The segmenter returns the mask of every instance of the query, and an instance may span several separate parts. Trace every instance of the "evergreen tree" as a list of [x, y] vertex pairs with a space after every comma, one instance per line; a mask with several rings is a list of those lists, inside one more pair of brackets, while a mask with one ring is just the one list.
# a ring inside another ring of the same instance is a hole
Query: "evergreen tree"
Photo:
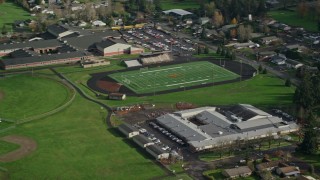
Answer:
[[221, 52], [221, 46], [218, 46], [216, 53], [216, 54], [220, 54]]
[[209, 54], [209, 50], [208, 46], [205, 46], [204, 50], [204, 54]]
[[258, 68], [259, 73], [262, 73], [263, 68], [262, 67], [260, 64]]
[[198, 55], [202, 54], [201, 53], [201, 47], [199, 45], [197, 51]]
[[316, 127], [316, 118], [311, 112], [307, 118], [309, 122], [304, 131], [304, 138], [302, 142], [298, 147], [297, 150], [305, 154], [313, 154], [317, 153], [318, 147], [318, 143], [317, 139], [318, 133]]
[[236, 54], [237, 53], [233, 52], [232, 51], [231, 60], [236, 60]]
[[267, 74], [267, 69], [265, 67], [262, 72], [262, 74]]
[[220, 55], [223, 56], [227, 55], [226, 54], [226, 50], [224, 49], [223, 48]]
[[155, 10], [157, 11], [161, 11], [162, 10], [160, 0], [154, 0], [153, 2], [155, 6]]
[[285, 86], [290, 87], [292, 84], [290, 78], [288, 78], [287, 80], [286, 78]]
[[3, 25], [1, 33], [4, 35], [7, 34], [8, 30], [7, 31], [6, 25]]

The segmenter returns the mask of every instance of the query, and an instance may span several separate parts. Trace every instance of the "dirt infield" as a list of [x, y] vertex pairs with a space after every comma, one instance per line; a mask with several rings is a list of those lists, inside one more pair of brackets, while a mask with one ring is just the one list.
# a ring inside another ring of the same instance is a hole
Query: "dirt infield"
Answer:
[[0, 156], [0, 162], [10, 162], [18, 160], [30, 154], [34, 151], [35, 151], [37, 147], [37, 143], [33, 140], [27, 137], [14, 135], [10, 135], [8, 136], [7, 136], [0, 138], [0, 140], [20, 145], [20, 148], [16, 150], [10, 152], [6, 154]]
[[[229, 60], [223, 61], [218, 60], [211, 57], [205, 58], [193, 58], [188, 60], [188, 62], [197, 61], [207, 61], [220, 66], [223, 64], [225, 69], [229, 70], [241, 76], [241, 77], [231, 80], [223, 81], [219, 82], [215, 82], [214, 85], [218, 85], [230, 83], [235, 82], [239, 82], [240, 80], [244, 80], [249, 79], [253, 77], [257, 70], [250, 65], [234, 61]], [[92, 76], [87, 82], [88, 87], [92, 89], [101, 93], [107, 94], [111, 93], [105, 89], [98, 86], [97, 83], [102, 80], [115, 83], [119, 83], [113, 79], [107, 76], [110, 74], [118, 72], [122, 72], [134, 70], [138, 70], [142, 67], [134, 67], [132, 68], [128, 68], [126, 69], [107, 72], [96, 73], [90, 75]], [[162, 94], [175, 92], [204, 87], [212, 86], [213, 83], [209, 83], [207, 84], [196, 85], [194, 86], [174, 89], [157, 92], [157, 94]], [[145, 96], [154, 95], [151, 93], [137, 94], [125, 86], [121, 86], [119, 90], [120, 93], [124, 93], [131, 96]], [[160, 64], [162, 66], [167, 65], [171, 65], [183, 63], [187, 63], [186, 61], [179, 58], [172, 62], [164, 63]], [[147, 66], [150, 68], [159, 66], [159, 64], [155, 64]]]
[[100, 79], [102, 80], [97, 81], [97, 86], [101, 89], [103, 89], [111, 93], [112, 92], [119, 92], [120, 89], [122, 85], [118, 83], [112, 82], [106, 80]]

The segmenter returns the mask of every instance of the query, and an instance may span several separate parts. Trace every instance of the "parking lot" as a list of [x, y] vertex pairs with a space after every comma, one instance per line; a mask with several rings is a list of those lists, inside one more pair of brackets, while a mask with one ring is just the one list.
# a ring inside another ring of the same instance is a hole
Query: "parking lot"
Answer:
[[138, 46], [149, 49], [152, 51], [171, 51], [171, 50], [175, 53], [181, 56], [191, 56], [196, 50], [197, 44], [188, 39], [180, 39], [173, 37], [170, 33], [158, 30], [154, 28], [144, 28], [142, 29], [138, 29], [126, 31], [121, 31], [123, 37], [127, 42], [136, 44]]
[[157, 110], [145, 110], [133, 113], [129, 113], [123, 116], [122, 117], [125, 122], [132, 124], [137, 128], [139, 129], [140, 134], [142, 134], [159, 146], [164, 150], [168, 152], [170, 152], [173, 150], [177, 152], [180, 152], [180, 150], [186, 148], [185, 143], [180, 139], [173, 134], [169, 132], [165, 129], [157, 124], [156, 123], [155, 118], [170, 112], [172, 112], [172, 110], [163, 109]]

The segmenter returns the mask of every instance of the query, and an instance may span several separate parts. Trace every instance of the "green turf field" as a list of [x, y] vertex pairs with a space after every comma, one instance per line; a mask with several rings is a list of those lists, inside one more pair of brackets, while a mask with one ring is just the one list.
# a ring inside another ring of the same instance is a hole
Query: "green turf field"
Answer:
[[63, 85], [53, 80], [48, 79], [34, 76], [34, 77], [27, 75], [17, 75], [12, 77], [0, 78], [0, 91], [3, 97], [0, 100], [0, 118], [14, 119], [21, 119], [40, 114], [50, 111], [62, 105], [69, 99], [70, 95], [69, 89]]
[[5, 141], [0, 140], [0, 148], [1, 146], [0, 151], [0, 155], [2, 155], [10, 152], [19, 148], [20, 146], [17, 144], [10, 143]]
[[174, 65], [145, 69], [145, 68], [138, 70], [111, 74], [108, 76], [124, 85], [133, 91], [138, 94], [156, 92], [174, 89], [193, 86], [198, 85], [235, 79], [240, 76], [223, 68], [212, 63], [205, 61], [201, 61], [199, 62], [193, 62]]
[[18, 6], [11, 1], [10, 0], [0, 5], [0, 28], [2, 28], [4, 24], [8, 25], [6, 27], [11, 29], [11, 24], [16, 20], [25, 20], [31, 18], [30, 14], [21, 7]]

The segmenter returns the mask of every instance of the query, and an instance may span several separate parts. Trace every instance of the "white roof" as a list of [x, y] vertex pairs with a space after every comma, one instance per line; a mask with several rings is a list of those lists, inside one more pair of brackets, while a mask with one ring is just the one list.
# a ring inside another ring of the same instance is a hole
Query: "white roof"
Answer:
[[258, 127], [267, 125], [271, 125], [282, 122], [282, 120], [280, 118], [276, 117], [271, 117], [269, 118], [265, 118], [257, 119], [249, 121], [245, 121], [237, 123], [236, 122], [236, 126], [240, 128], [241, 130]]
[[199, 108], [191, 109], [179, 111], [178, 111], [173, 114], [176, 114], [181, 117], [184, 118], [188, 118], [196, 115], [204, 111], [215, 111], [216, 108], [214, 107], [201, 107]]
[[261, 116], [266, 116], [270, 117], [273, 116], [269, 114], [251, 105], [247, 104], [241, 104], [239, 105], [257, 114]]
[[166, 14], [173, 13], [177, 14], [181, 16], [193, 14], [193, 13], [190, 12], [182, 9], [170, 9], [172, 10], [167, 10], [162, 12]]
[[127, 67], [133, 67], [142, 66], [140, 62], [139, 64], [139, 61], [135, 60], [130, 60], [128, 61], [124, 61]]

